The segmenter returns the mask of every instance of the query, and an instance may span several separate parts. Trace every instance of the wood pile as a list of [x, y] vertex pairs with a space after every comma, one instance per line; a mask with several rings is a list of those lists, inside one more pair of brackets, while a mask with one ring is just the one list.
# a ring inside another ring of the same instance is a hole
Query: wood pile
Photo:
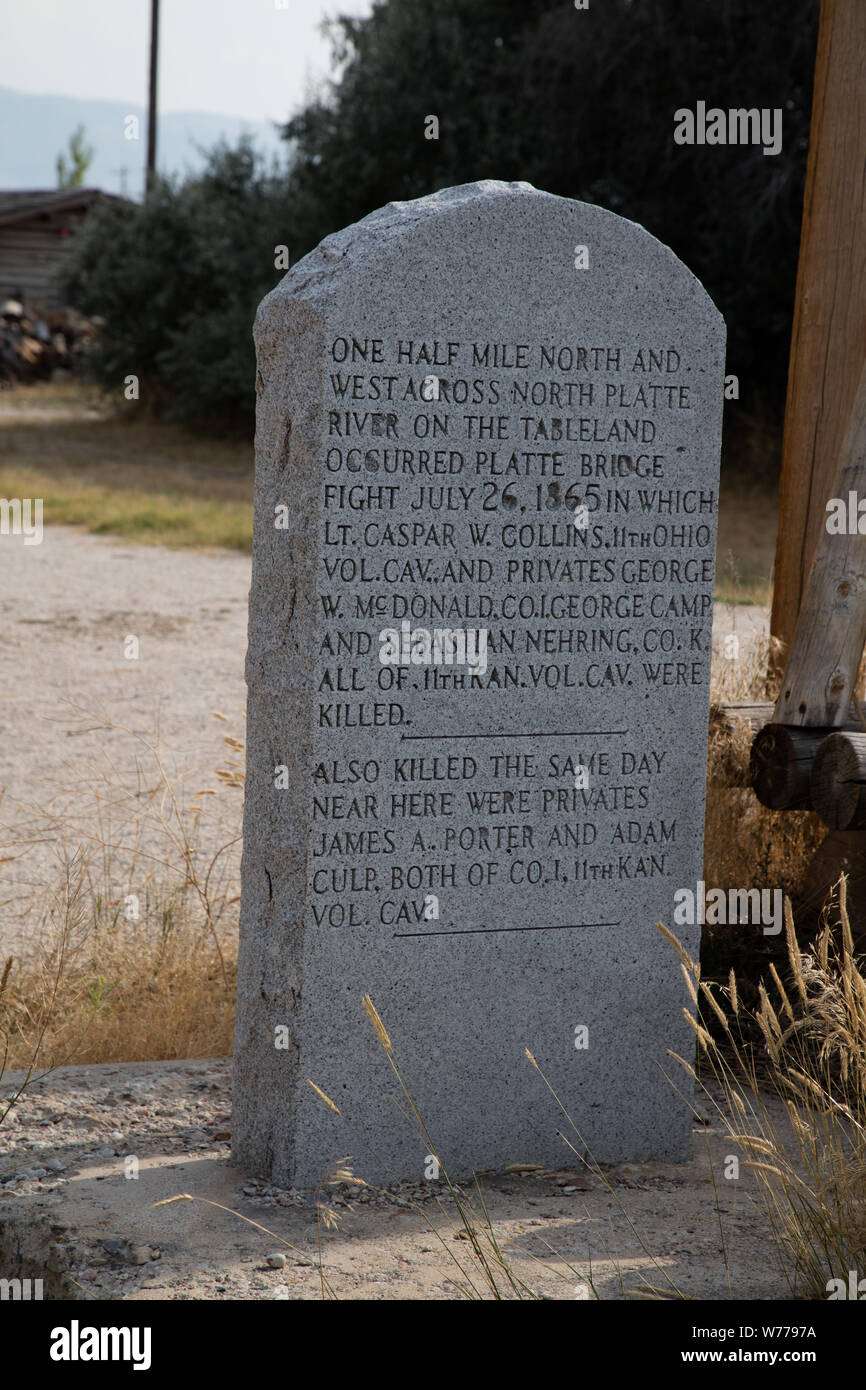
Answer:
[[80, 368], [83, 354], [95, 338], [98, 324], [70, 307], [42, 310], [38, 304], [24, 303], [16, 298], [0, 302], [0, 383], [18, 384], [43, 379], [62, 379]]

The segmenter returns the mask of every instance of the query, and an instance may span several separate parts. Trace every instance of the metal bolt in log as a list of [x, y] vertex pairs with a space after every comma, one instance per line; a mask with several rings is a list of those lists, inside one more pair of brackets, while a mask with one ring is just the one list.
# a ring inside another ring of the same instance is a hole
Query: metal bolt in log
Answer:
[[750, 774], [751, 784], [759, 801], [772, 810], [812, 810], [811, 775], [813, 762], [827, 735], [826, 729], [806, 729], [771, 723], [760, 729], [753, 741], [750, 758]]
[[811, 791], [813, 808], [830, 830], [857, 830], [866, 828], [866, 733], [837, 732], [825, 738], [815, 758], [811, 776]]

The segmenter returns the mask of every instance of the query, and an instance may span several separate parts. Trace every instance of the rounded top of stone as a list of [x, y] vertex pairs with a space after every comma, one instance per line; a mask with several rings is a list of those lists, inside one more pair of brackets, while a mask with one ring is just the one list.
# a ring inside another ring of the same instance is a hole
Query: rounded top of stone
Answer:
[[368, 258], [383, 251], [391, 241], [416, 231], [423, 232], [425, 223], [469, 215], [487, 205], [492, 215], [502, 211], [505, 201], [522, 210], [522, 216], [532, 216], [532, 206], [548, 211], [553, 207], [579, 216], [581, 226], [603, 227], [609, 235], [644, 243], [647, 256], [657, 257], [657, 268], [664, 264], [667, 274], [692, 283], [717, 318], [722, 319], [703, 286], [672, 250], [641, 225], [596, 204], [590, 204], [546, 192], [528, 182], [485, 179], [444, 189], [417, 199], [390, 202], [356, 222], [324, 238], [316, 248], [296, 263], [262, 302], [259, 315], [267, 317], [286, 300], [301, 300], [313, 304], [337, 291], [345, 276], [355, 273]]
[[314, 298], [323, 278], [327, 278], [337, 263], [347, 261], [354, 266], [370, 251], [392, 237], [399, 236], [428, 218], [441, 215], [476, 201], [498, 200], [504, 197], [553, 197], [522, 181], [481, 180], [444, 189], [414, 200], [392, 201], [351, 225], [327, 236], [289, 271], [274, 292], [294, 297], [302, 293], [305, 298]]

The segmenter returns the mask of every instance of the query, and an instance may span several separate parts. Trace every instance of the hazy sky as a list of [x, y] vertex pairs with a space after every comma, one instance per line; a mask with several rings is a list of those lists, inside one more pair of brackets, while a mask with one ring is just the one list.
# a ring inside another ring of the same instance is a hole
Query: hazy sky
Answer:
[[[285, 118], [302, 103], [308, 84], [328, 71], [329, 46], [317, 30], [321, 19], [340, 13], [359, 15], [370, 13], [373, 0], [160, 0], [160, 108], [164, 110], [206, 110], [260, 120]], [[150, 0], [0, 0], [0, 85], [26, 92], [121, 100], [140, 105], [146, 101]]]

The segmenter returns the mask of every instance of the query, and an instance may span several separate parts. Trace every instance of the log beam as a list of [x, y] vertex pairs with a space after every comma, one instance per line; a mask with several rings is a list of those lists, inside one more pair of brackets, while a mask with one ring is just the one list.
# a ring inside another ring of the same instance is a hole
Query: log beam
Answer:
[[830, 830], [861, 830], [866, 828], [866, 733], [835, 732], [824, 739], [814, 761], [811, 776], [811, 796], [814, 809]]
[[772, 810], [813, 810], [811, 791], [811, 773], [814, 760], [826, 737], [826, 730], [807, 730], [771, 723], [759, 730], [752, 744], [750, 763], [751, 784], [760, 803]]

